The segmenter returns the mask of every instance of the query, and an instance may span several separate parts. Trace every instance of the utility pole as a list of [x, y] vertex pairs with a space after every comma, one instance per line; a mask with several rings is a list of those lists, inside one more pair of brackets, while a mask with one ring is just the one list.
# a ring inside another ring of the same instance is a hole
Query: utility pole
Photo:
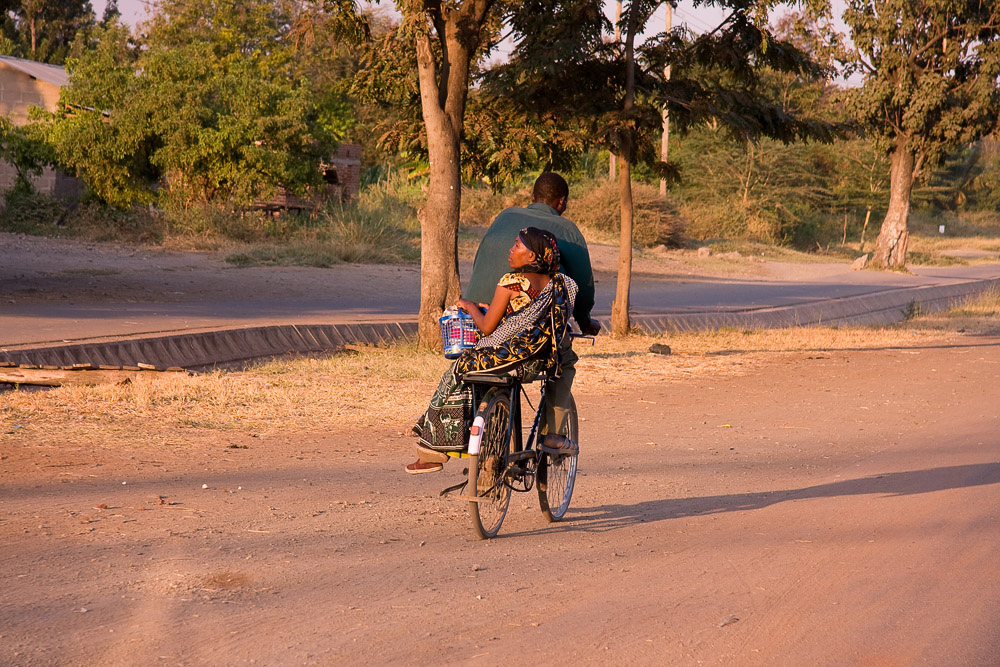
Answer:
[[[621, 40], [620, 22], [622, 9], [622, 0], [616, 0], [616, 7], [614, 27], [615, 27], [615, 43], [619, 44]], [[613, 151], [609, 149], [609, 180], [613, 182], [616, 180], [616, 157]]]
[[[668, 108], [665, 103], [662, 112], [661, 161], [667, 162], [669, 153], [669, 119]], [[668, 36], [672, 29], [672, 12], [676, 8], [677, 0], [667, 0], [666, 5], [666, 32]], [[660, 195], [665, 198], [667, 190], [667, 182], [665, 178], [661, 178], [660, 183]], [[664, 70], [665, 81], [669, 81], [671, 76], [671, 65], [668, 63]]]

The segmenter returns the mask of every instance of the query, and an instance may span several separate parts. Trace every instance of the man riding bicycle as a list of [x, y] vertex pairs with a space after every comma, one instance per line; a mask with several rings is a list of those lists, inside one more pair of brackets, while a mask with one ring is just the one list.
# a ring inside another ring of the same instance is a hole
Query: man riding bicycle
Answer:
[[[561, 216], [567, 207], [569, 192], [568, 184], [563, 177], [554, 172], [545, 172], [538, 177], [533, 188], [531, 204], [526, 207], [511, 207], [500, 212], [479, 244], [465, 298], [477, 303], [491, 300], [497, 282], [509, 269], [504, 261], [510, 241], [521, 229], [531, 226], [550, 232], [556, 238], [561, 257], [561, 271], [575, 281], [579, 289], [573, 310], [573, 316], [584, 335], [597, 335], [601, 325], [590, 317], [595, 302], [593, 270], [586, 241], [576, 224]], [[542, 432], [546, 434], [545, 446], [559, 447], [563, 439], [555, 434], [566, 433], [566, 425], [571, 403], [571, 390], [578, 358], [572, 348], [572, 339], [567, 334], [560, 343], [562, 373], [549, 384], [545, 425]]]

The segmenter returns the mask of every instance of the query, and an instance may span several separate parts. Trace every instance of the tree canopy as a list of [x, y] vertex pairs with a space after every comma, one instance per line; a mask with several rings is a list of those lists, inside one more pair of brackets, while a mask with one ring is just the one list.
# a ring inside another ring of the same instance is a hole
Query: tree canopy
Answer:
[[848, 0], [844, 20], [850, 28], [853, 47], [845, 56], [847, 74], [861, 73], [865, 80], [852, 94], [852, 113], [865, 130], [891, 147], [890, 204], [871, 260], [879, 267], [901, 267], [905, 262], [908, 234], [907, 226], [913, 182], [928, 168], [939, 163], [947, 152], [997, 130], [1000, 96], [997, 83], [1000, 76], [1000, 7], [994, 2], [957, 2], [953, 0]]
[[78, 173], [99, 197], [118, 206], [152, 199], [154, 184], [161, 195], [185, 203], [201, 200], [248, 202], [281, 186], [297, 192], [320, 181], [319, 162], [328, 157], [351, 124], [350, 112], [335, 90], [311, 79], [296, 56], [298, 43], [287, 38], [302, 17], [298, 3], [257, 0], [240, 3], [218, 3], [207, 0], [165, 0], [147, 27], [142, 44], [133, 44], [128, 30], [114, 21], [77, 47], [80, 54], [67, 62], [72, 84], [63, 90], [61, 101], [70, 112], [54, 120], [51, 136], [62, 161]]
[[[764, 24], [768, 7], [776, 3], [748, 3], [738, 0], [714, 2], [729, 12], [722, 24], [707, 34], [695, 36], [681, 28], [637, 42], [661, 0], [636, 0], [626, 5], [621, 20], [623, 42], [608, 40], [609, 24], [602, 13], [602, 4], [594, 0], [530, 0], [530, 7], [519, 7], [508, 19], [517, 46], [508, 62], [485, 74], [484, 88], [498, 104], [512, 104], [537, 123], [553, 117], [569, 126], [575, 125], [587, 143], [608, 147], [618, 158], [621, 222], [618, 288], [611, 321], [615, 333], [627, 334], [632, 236], [631, 168], [634, 162], [659, 163], [654, 139], [660, 136], [664, 106], [668, 111], [673, 127], [683, 132], [708, 120], [739, 141], [750, 142], [765, 136], [788, 142], [805, 139], [832, 140], [837, 126], [821, 118], [811, 117], [786, 102], [760, 94], [764, 72], [781, 72], [800, 77], [819, 77], [823, 70], [793, 43], [775, 38]], [[662, 173], [676, 173], [676, 165], [657, 164]]]
[[97, 23], [89, 0], [0, 0], [0, 10], [2, 18], [0, 42], [0, 53], [53, 64], [63, 64], [77, 34], [90, 29]]

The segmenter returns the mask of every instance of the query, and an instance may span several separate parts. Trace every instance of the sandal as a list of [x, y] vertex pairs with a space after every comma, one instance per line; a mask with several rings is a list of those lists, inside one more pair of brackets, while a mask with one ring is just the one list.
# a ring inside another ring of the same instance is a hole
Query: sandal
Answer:
[[428, 462], [422, 461], [418, 459], [418, 460], [406, 466], [405, 471], [409, 474], [419, 474], [437, 472], [443, 469], [443, 463]]
[[558, 455], [574, 455], [578, 454], [579, 450], [578, 444], [565, 436], [557, 434], [550, 434], [545, 436], [542, 445], [544, 450], [546, 450], [550, 453]]

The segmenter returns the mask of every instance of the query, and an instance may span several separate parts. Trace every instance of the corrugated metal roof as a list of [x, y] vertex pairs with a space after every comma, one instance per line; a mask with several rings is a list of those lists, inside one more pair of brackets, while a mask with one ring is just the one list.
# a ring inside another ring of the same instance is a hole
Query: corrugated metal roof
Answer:
[[0, 56], [0, 64], [9, 66], [35, 78], [60, 87], [68, 85], [69, 81], [68, 75], [64, 67], [42, 63], [10, 56]]

